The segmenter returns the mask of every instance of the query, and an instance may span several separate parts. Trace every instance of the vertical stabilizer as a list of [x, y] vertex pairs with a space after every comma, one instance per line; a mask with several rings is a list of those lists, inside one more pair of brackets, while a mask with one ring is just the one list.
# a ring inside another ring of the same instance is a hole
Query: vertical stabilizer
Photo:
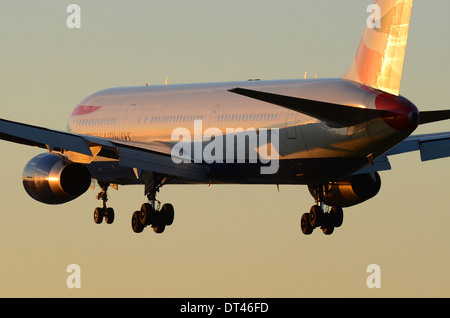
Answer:
[[372, 13], [367, 21], [367, 25], [362, 38], [354, 60], [350, 68], [342, 78], [352, 80], [392, 94], [399, 95], [400, 86], [411, 14], [413, 0], [376, 0], [374, 5], [368, 8], [373, 9]]

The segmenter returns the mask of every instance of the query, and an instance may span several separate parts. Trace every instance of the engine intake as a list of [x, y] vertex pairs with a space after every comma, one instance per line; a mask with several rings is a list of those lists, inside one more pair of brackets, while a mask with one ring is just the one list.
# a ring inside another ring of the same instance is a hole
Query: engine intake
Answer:
[[[381, 187], [381, 179], [378, 173], [376, 171], [374, 175], [368, 174], [363, 174], [351, 176], [346, 179], [335, 182], [330, 182], [326, 187], [327, 191], [323, 198], [324, 203], [329, 206], [348, 207], [356, 205], [372, 198], [378, 193]], [[316, 186], [312, 186], [308, 186], [311, 194], [315, 197]]]
[[34, 199], [40, 202], [48, 204], [60, 204], [68, 202], [80, 196], [89, 188], [91, 181], [91, 176], [87, 168], [83, 165], [78, 163], [74, 163], [68, 160], [64, 156], [51, 153], [43, 153], [31, 159], [25, 167], [23, 173], [23, 185], [27, 193]]

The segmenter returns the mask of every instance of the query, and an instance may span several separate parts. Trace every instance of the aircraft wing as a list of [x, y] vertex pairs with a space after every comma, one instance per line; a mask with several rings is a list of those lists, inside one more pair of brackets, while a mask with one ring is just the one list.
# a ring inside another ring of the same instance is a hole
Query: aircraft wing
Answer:
[[[117, 160], [121, 166], [154, 172], [200, 182], [208, 181], [203, 165], [196, 163], [174, 163], [171, 156], [172, 145], [160, 142], [141, 143], [129, 141], [109, 139], [49, 129], [11, 121], [0, 119], [0, 139], [60, 152], [77, 162], [91, 163], [95, 157], [100, 156]], [[373, 165], [368, 165], [354, 174], [368, 173], [376, 171], [382, 171], [391, 169], [388, 157], [393, 155], [415, 151], [420, 151], [422, 162], [441, 158], [450, 157], [450, 132], [416, 135], [411, 136], [374, 161]]]
[[198, 163], [174, 162], [171, 155], [172, 145], [160, 142], [140, 143], [129, 141], [109, 139], [49, 129], [11, 121], [0, 119], [0, 139], [31, 146], [47, 149], [50, 151], [55, 151], [62, 152], [74, 161], [89, 164], [98, 156], [114, 159], [118, 160], [121, 166], [139, 169], [177, 177], [195, 181], [206, 181], [207, 179], [203, 165]]
[[448, 157], [450, 157], [450, 132], [444, 132], [442, 133], [438, 133], [418, 135], [414, 135], [409, 137], [392, 149], [387, 153], [388, 156], [398, 154], [414, 151], [420, 151], [421, 159], [422, 161], [426, 161]]
[[420, 151], [421, 161], [426, 161], [449, 157], [450, 157], [450, 132], [444, 132], [438, 133], [417, 135], [413, 135], [407, 138], [382, 156], [376, 159], [373, 165], [368, 165], [356, 173], [357, 174], [368, 173], [376, 171], [390, 170], [391, 168], [388, 158], [389, 156], [416, 151]]

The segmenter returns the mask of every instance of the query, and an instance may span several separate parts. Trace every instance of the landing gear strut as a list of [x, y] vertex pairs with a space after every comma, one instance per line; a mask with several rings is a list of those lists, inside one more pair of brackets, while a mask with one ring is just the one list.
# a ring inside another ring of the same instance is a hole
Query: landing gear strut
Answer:
[[111, 224], [114, 222], [115, 214], [114, 209], [112, 208], [107, 208], [106, 203], [108, 200], [107, 190], [109, 186], [109, 184], [100, 184], [100, 185], [102, 189], [99, 193], [96, 198], [99, 200], [102, 200], [102, 207], [97, 207], [94, 211], [94, 221], [96, 224], [100, 224], [103, 222], [103, 218], [107, 224]]
[[326, 186], [317, 186], [314, 193], [316, 204], [312, 206], [309, 213], [305, 213], [302, 215], [300, 224], [302, 232], [306, 235], [311, 234], [315, 228], [320, 227], [325, 235], [329, 235], [333, 233], [335, 228], [341, 226], [343, 222], [343, 211], [342, 207], [335, 206], [329, 207], [323, 204], [323, 198], [326, 194]]
[[170, 226], [173, 222], [174, 218], [174, 209], [172, 204], [166, 203], [161, 206], [161, 202], [156, 199], [156, 194], [167, 179], [164, 177], [159, 177], [147, 187], [149, 190], [147, 196], [149, 203], [142, 204], [141, 209], [133, 213], [131, 222], [132, 228], [135, 233], [141, 233], [145, 227], [150, 226], [152, 227], [154, 232], [159, 234], [164, 232], [166, 226]]

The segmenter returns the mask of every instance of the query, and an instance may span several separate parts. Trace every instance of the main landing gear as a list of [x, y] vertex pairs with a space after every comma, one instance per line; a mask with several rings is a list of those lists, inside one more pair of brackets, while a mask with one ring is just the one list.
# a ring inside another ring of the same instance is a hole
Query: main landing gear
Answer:
[[306, 235], [311, 234], [315, 228], [320, 227], [325, 235], [329, 235], [333, 233], [335, 228], [341, 226], [343, 222], [343, 211], [342, 207], [335, 206], [329, 207], [323, 204], [323, 197], [325, 194], [325, 187], [319, 187], [314, 191], [314, 195], [316, 202], [316, 204], [312, 206], [309, 213], [305, 213], [302, 215], [300, 224], [302, 232]]
[[165, 178], [159, 178], [157, 182], [153, 182], [149, 187], [149, 191], [147, 197], [150, 203], [144, 203], [139, 211], [135, 211], [132, 215], [131, 223], [133, 231], [136, 233], [141, 233], [145, 227], [150, 226], [152, 227], [154, 232], [159, 234], [164, 232], [165, 228], [173, 223], [174, 217], [174, 209], [172, 204], [166, 203], [161, 206], [161, 202], [156, 199], [156, 193], [159, 192], [159, 188], [164, 184]]
[[132, 228], [135, 233], [141, 233], [146, 226], [151, 226], [154, 232], [159, 234], [164, 232], [166, 226], [170, 226], [173, 222], [174, 218], [174, 209], [172, 204], [164, 204], [159, 208], [160, 204], [159, 200], [156, 209], [152, 204], [148, 203], [144, 203], [141, 207], [140, 211], [136, 211], [132, 214], [132, 218], [131, 222]]
[[[141, 233], [145, 227], [150, 226], [152, 227], [155, 233], [163, 233], [166, 227], [172, 225], [174, 218], [174, 209], [172, 204], [166, 203], [161, 206], [161, 202], [156, 199], [156, 194], [162, 186], [164, 184], [165, 178], [157, 178], [158, 182], [153, 182], [145, 189], [149, 189], [147, 197], [150, 203], [143, 203], [140, 209], [141, 210], [133, 212], [131, 221], [132, 229], [135, 233]], [[114, 209], [107, 207], [106, 203], [108, 199], [107, 191], [110, 184], [102, 184], [104, 183], [100, 184], [101, 190], [97, 196], [97, 200], [102, 200], [102, 207], [97, 207], [94, 211], [94, 222], [97, 224], [101, 224], [104, 219], [107, 224], [111, 224], [114, 222], [115, 214]]]
[[310, 213], [304, 213], [301, 218], [301, 229], [304, 234], [307, 235], [311, 234], [315, 228], [320, 227], [325, 235], [329, 235], [334, 232], [334, 228], [342, 225], [343, 219], [343, 209], [340, 207], [328, 207], [329, 209], [325, 211], [322, 207], [318, 205], [311, 206]]

